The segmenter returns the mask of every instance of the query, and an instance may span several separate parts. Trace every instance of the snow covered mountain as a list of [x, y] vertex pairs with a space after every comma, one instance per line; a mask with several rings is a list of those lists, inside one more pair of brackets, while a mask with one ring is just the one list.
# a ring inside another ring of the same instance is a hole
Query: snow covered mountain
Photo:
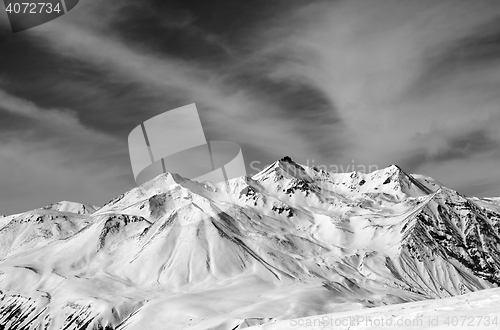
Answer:
[[158, 177], [117, 197], [100, 208], [68, 202], [62, 202], [24, 213], [0, 218], [0, 324], [6, 329], [237, 329], [281, 320], [452, 296], [497, 287], [500, 283], [500, 205], [495, 198], [482, 199], [466, 197], [425, 176], [407, 174], [395, 165], [370, 173], [332, 173], [299, 165], [286, 156], [252, 177], [240, 177], [221, 184], [195, 182], [170, 173]]

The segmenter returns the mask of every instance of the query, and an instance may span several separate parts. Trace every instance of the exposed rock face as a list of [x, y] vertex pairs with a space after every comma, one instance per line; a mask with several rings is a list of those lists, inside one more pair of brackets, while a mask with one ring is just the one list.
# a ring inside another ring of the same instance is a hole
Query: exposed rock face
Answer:
[[494, 287], [500, 284], [500, 206], [496, 199], [467, 198], [427, 177], [407, 174], [395, 165], [370, 173], [332, 173], [300, 165], [285, 157], [252, 177], [240, 177], [225, 184], [197, 183], [173, 174], [162, 175], [114, 199], [100, 208], [68, 202], [57, 203], [44, 208], [0, 219], [0, 323], [7, 329], [183, 329], [189, 326], [195, 329], [240, 329], [277, 320], [456, 295]]

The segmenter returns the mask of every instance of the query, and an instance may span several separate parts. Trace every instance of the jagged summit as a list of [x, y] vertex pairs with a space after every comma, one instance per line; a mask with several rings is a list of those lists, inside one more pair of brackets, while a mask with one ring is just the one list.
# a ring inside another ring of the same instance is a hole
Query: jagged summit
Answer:
[[409, 196], [414, 197], [428, 195], [439, 188], [436, 181], [429, 181], [427, 177], [420, 176], [416, 177], [405, 172], [398, 165], [391, 165], [385, 168], [368, 173], [358, 172], [339, 173], [335, 172], [329, 172], [313, 167], [309, 167], [302, 165], [296, 163], [288, 157], [284, 158], [275, 162], [251, 178], [267, 186], [269, 184], [273, 185], [279, 182], [279, 186], [296, 185], [307, 186], [311, 193], [328, 194], [336, 193], [343, 194], [388, 194], [399, 200], [403, 200]]
[[[163, 174], [115, 198], [100, 208], [69, 202], [56, 203], [40, 209], [0, 218], [0, 290], [3, 298], [0, 302], [0, 321], [23, 328], [72, 329], [114, 328], [122, 330], [175, 328], [230, 329], [281, 319], [334, 312], [343, 309], [370, 307], [456, 295], [494, 287], [500, 284], [500, 207], [495, 199], [468, 198], [428, 177], [406, 173], [395, 165], [368, 173], [332, 173], [299, 164], [285, 156], [254, 176], [235, 178], [223, 184], [193, 181], [172, 173]], [[204, 306], [213, 306], [215, 300], [217, 306], [208, 312]]]
[[[320, 171], [314, 167], [308, 167], [297, 163], [287, 155], [269, 165], [257, 174], [253, 175], [250, 179], [262, 182], [269, 180], [272, 182], [277, 182], [283, 179], [310, 182], [331, 181], [337, 185], [352, 186], [358, 183], [361, 187], [368, 182], [372, 182], [372, 191], [368, 191], [366, 184], [365, 189], [358, 189], [357, 192], [387, 192], [384, 185], [388, 185], [390, 189], [398, 191], [403, 194], [412, 195], [420, 195], [432, 193], [440, 184], [431, 178], [417, 175], [417, 177], [406, 173], [399, 165], [392, 164], [385, 168], [368, 173], [356, 172], [341, 173]], [[185, 186], [189, 189], [196, 190], [194, 181], [192, 181], [175, 173], [166, 172], [158, 176], [135, 189], [142, 191], [175, 185]], [[205, 187], [210, 186], [215, 190], [217, 186], [209, 182], [203, 183]], [[242, 178], [237, 178], [229, 181], [246, 181]], [[397, 187], [393, 187], [390, 183], [395, 183]]]
[[83, 204], [69, 201], [59, 201], [61, 202], [54, 203], [46, 206], [40, 209], [50, 210], [80, 214], [91, 214], [96, 211], [99, 207], [87, 204]]

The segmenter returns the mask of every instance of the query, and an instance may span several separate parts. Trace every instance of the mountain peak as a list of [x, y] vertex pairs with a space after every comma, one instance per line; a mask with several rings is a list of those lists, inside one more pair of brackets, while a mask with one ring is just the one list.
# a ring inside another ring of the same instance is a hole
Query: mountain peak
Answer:
[[399, 171], [403, 171], [399, 165], [395, 164], [392, 164], [388, 166], [387, 169], [395, 170]]
[[273, 182], [281, 181], [283, 178], [292, 179], [297, 179], [307, 181], [312, 181], [312, 179], [307, 173], [306, 169], [301, 165], [293, 161], [289, 156], [286, 156], [281, 159], [276, 161], [270, 165], [260, 172], [251, 177], [252, 179], [260, 181], [265, 181], [269, 179]]
[[282, 162], [295, 163], [289, 156], [285, 156], [281, 159], [279, 160]]
[[374, 171], [377, 172], [381, 172], [385, 174], [392, 175], [400, 175], [407, 176], [407, 175], [403, 169], [399, 166], [395, 164], [392, 164], [378, 171]]
[[[61, 329], [66, 317], [68, 330], [89, 321], [89, 328], [149, 329], [168, 328], [213, 329], [219, 321], [222, 328], [236, 329], [252, 313], [260, 320], [275, 318], [290, 318], [305, 313], [296, 307], [313, 301], [309, 314], [322, 314], [338, 307], [332, 300], [358, 307], [369, 307], [459, 294], [491, 287], [500, 283], [500, 206], [489, 202], [477, 204], [451, 190], [442, 190], [425, 177], [405, 174], [398, 165], [394, 165], [369, 173], [356, 172], [342, 173], [320, 171], [296, 163], [285, 155], [252, 178], [237, 177], [223, 187], [189, 180], [174, 173], [164, 173], [116, 198], [95, 212], [85, 215], [67, 213], [70, 208], [79, 210], [79, 203], [62, 202], [51, 205], [54, 210], [38, 210], [0, 219], [0, 265], [2, 269], [2, 283], [9, 285], [9, 291], [0, 288], [0, 319], [8, 319], [35, 328], [49, 323], [50, 329]], [[224, 292], [223, 310], [213, 319], [197, 306], [207, 306], [220, 297]], [[196, 307], [189, 303], [195, 294], [200, 300]], [[53, 304], [40, 293], [45, 293], [59, 304]], [[64, 291], [51, 284], [62, 282]], [[216, 286], [222, 290], [207, 290]], [[10, 313], [15, 307], [20, 313]]]
[[50, 204], [40, 209], [73, 213], [80, 214], [91, 214], [96, 211], [99, 207], [87, 204], [83, 204], [76, 202], [68, 201], [64, 200], [56, 203]]
[[139, 187], [143, 187], [147, 189], [150, 187], [168, 186], [172, 185], [176, 185], [187, 180], [189, 180], [188, 179], [176, 173], [169, 172], [165, 172], [146, 182]]

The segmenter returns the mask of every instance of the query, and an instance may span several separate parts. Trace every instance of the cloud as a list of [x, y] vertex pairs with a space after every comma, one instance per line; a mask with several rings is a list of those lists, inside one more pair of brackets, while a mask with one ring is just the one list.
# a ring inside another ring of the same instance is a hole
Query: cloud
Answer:
[[[89, 166], [84, 161], [75, 163], [66, 152], [62, 152], [45, 143], [36, 143], [32, 141], [5, 141], [3, 138], [0, 144], [0, 195], [0, 214], [11, 214], [21, 212], [40, 207], [62, 200], [69, 200], [97, 205], [101, 205], [116, 196], [116, 191], [123, 190], [127, 186], [119, 168], [107, 168], [100, 166]], [[67, 164], [68, 160], [72, 165]]]
[[59, 126], [65, 129], [71, 130], [75, 130], [82, 133], [89, 133], [87, 128], [86, 128], [80, 124], [75, 113], [69, 110], [51, 109], [40, 109], [33, 103], [29, 101], [21, 99], [7, 93], [7, 92], [0, 90], [0, 105], [2, 109], [13, 114], [36, 120], [50, 125]]
[[[4, 114], [1, 138], [0, 173], [14, 171], [19, 163], [30, 176], [2, 175], [3, 183], [16, 187], [11, 196], [28, 196], [57, 183], [49, 196], [57, 200], [68, 190], [81, 199], [116, 195], [134, 186], [125, 137], [139, 123], [160, 113], [186, 104], [197, 103], [207, 138], [211, 140], [229, 140], [242, 145], [247, 165], [256, 160], [263, 165], [287, 154], [299, 162], [344, 166], [356, 164], [385, 166], [392, 163], [402, 164], [407, 171], [427, 174], [465, 193], [478, 194], [482, 188], [489, 195], [500, 195], [500, 180], [494, 166], [499, 161], [500, 119], [498, 87], [500, 83], [498, 7], [493, 1], [377, 1], [344, 1], [284, 2], [259, 8], [240, 18], [238, 5], [218, 15], [189, 9], [176, 20], [143, 6], [138, 10], [132, 1], [111, 3], [88, 0], [63, 17], [22, 33], [22, 40], [32, 46], [24, 49], [42, 54], [55, 68], [51, 71], [41, 66], [38, 73], [43, 81], [22, 92], [23, 80], [10, 84], [8, 74], [1, 78], [0, 106]], [[85, 189], [67, 188], [85, 180]], [[27, 198], [34, 204], [39, 200], [34, 196]], [[39, 188], [27, 191], [36, 181]]]
[[[128, 132], [143, 120], [178, 106], [194, 102], [198, 104], [209, 140], [227, 140], [239, 143], [244, 147], [247, 165], [254, 160], [270, 162], [286, 154], [298, 157], [310, 153], [315, 143], [304, 139], [305, 130], [314, 114], [297, 119], [284, 113], [282, 100], [261, 98], [258, 90], [232, 84], [234, 74], [217, 67], [205, 66], [195, 62], [177, 59], [152, 49], [128, 42], [100, 20], [103, 4], [89, 1], [79, 5], [79, 10], [41, 26], [24, 32], [23, 39], [37, 46], [35, 50], [60, 63], [63, 69], [38, 72], [50, 78], [46, 87], [38, 86], [70, 106], [66, 108], [43, 107], [30, 100], [31, 91], [26, 90], [27, 99], [0, 90], [0, 108], [14, 118], [17, 126], [6, 130], [1, 136], [0, 175], [3, 186], [13, 187], [6, 190], [0, 212], [9, 213], [36, 207], [63, 199], [69, 199], [98, 204], [133, 187], [133, 179], [124, 132]], [[128, 105], [122, 109], [108, 97], [117, 84], [130, 86], [126, 101], [143, 100], [134, 110]], [[63, 75], [64, 80], [56, 81], [66, 69], [87, 74], [97, 71], [101, 80], [92, 85], [87, 75], [82, 81], [77, 75]], [[111, 5], [109, 13], [111, 17], [120, 15], [120, 6]], [[305, 95], [313, 101], [321, 99], [321, 95], [312, 90]], [[303, 93], [303, 88], [288, 84], [291, 93]], [[210, 34], [197, 28], [196, 33], [214, 41]], [[91, 103], [96, 108], [82, 107], [81, 103]], [[82, 124], [82, 117], [86, 118], [86, 125]], [[49, 105], [51, 101], [43, 98]]]
[[115, 152], [125, 144], [111, 136], [86, 127], [79, 120], [75, 112], [68, 110], [42, 108], [31, 102], [19, 98], [0, 90], [0, 111], [18, 117], [17, 122], [26, 122], [26, 127], [20, 125], [2, 130], [0, 134], [0, 175], [1, 197], [0, 214], [7, 214], [44, 206], [50, 203], [68, 199], [95, 204], [104, 203], [103, 198], [110, 199], [116, 195], [117, 189], [124, 189], [128, 182], [122, 178], [131, 172], [127, 163], [123, 161], [123, 157]]
[[31, 140], [40, 143], [47, 143], [61, 151], [65, 151], [72, 155], [76, 161], [83, 159], [90, 154], [95, 152], [99, 154], [105, 150], [112, 150], [118, 146], [126, 145], [125, 143], [110, 135], [97, 131], [86, 126], [81, 123], [76, 112], [68, 109], [48, 109], [40, 107], [31, 102], [12, 95], [0, 89], [0, 110], [22, 118], [18, 121], [28, 120], [29, 130], [17, 128], [14, 132], [7, 129], [2, 132], [3, 139], [13, 136], [18, 140]]
[[[201, 111], [202, 120], [210, 126], [206, 130], [210, 132], [223, 131], [219, 137], [240, 143], [252, 141], [253, 146], [262, 149], [263, 154], [270, 153], [280, 156], [289, 151], [302, 156], [310, 151], [313, 144], [296, 132], [301, 130], [297, 119], [283, 114], [281, 105], [258, 97], [253, 90], [232, 84], [231, 74], [213, 67], [204, 67], [192, 62], [176, 59], [136, 45], [124, 43], [119, 37], [111, 33], [101, 34], [90, 28], [85, 28], [69, 20], [61, 19], [42, 26], [38, 30], [29, 31], [39, 38], [43, 38], [52, 51], [59, 56], [71, 57], [83, 62], [92, 64], [116, 79], [134, 82], [153, 90], [158, 90], [174, 97], [176, 104], [166, 103], [164, 109], [148, 109], [147, 104], [136, 112], [148, 113], [152, 116], [176, 106], [196, 102]], [[308, 126], [307, 120], [302, 120], [301, 126]]]
[[[332, 130], [337, 132], [334, 139], [342, 141], [349, 147], [338, 150], [329, 162], [346, 164], [353, 159], [358, 163], [384, 165], [404, 162], [409, 171], [422, 171], [448, 182], [453, 187], [466, 188], [469, 181], [457, 174], [447, 175], [442, 169], [447, 159], [455, 170], [467, 173], [482, 167], [476, 160], [482, 158], [484, 170], [490, 170], [500, 159], [496, 153], [494, 157], [481, 157], [482, 147], [473, 141], [478, 135], [487, 136], [488, 148], [492, 150], [500, 147], [498, 128], [500, 123], [499, 99], [500, 67], [498, 45], [500, 6], [483, 0], [473, 4], [465, 1], [346, 1], [318, 3], [298, 9], [288, 24], [299, 24], [297, 29], [285, 29], [283, 23], [269, 39], [265, 53], [288, 52], [296, 60], [277, 64], [271, 74], [286, 79], [306, 81], [313, 84], [334, 104], [339, 124], [331, 124]], [[471, 142], [469, 149], [460, 150], [469, 137]], [[500, 179], [495, 179], [497, 194], [500, 194]]]

